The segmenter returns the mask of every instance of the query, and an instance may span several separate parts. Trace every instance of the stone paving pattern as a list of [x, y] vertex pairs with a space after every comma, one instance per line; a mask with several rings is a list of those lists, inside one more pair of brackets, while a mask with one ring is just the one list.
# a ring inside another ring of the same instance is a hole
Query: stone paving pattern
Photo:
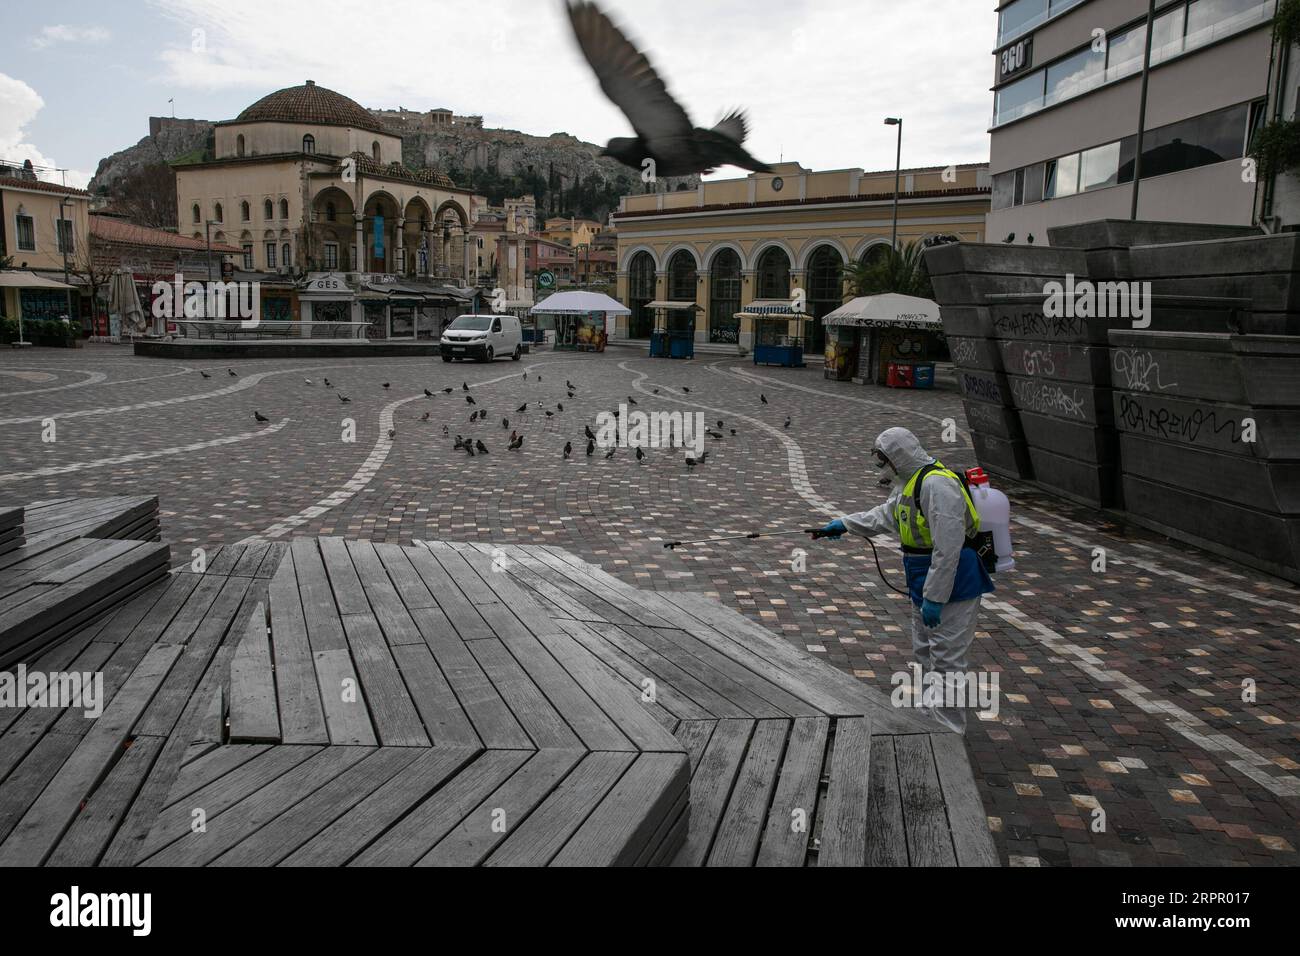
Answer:
[[[874, 436], [886, 426], [904, 424], [951, 467], [975, 465], [959, 400], [953, 391], [897, 391], [824, 381], [820, 371], [757, 368], [743, 359], [654, 360], [622, 347], [600, 355], [539, 353], [516, 363], [446, 365], [436, 358], [269, 360], [236, 364], [134, 358], [126, 347], [92, 346], [78, 350], [39, 349], [0, 356], [0, 503], [59, 496], [155, 493], [161, 497], [163, 533], [179, 562], [197, 548], [259, 536], [336, 535], [408, 544], [417, 539], [538, 542], [565, 547], [639, 587], [696, 590], [720, 600], [887, 694], [911, 658], [906, 600], [882, 586], [866, 542], [810, 543], [796, 536], [665, 551], [663, 541], [824, 523], [829, 510], [861, 510], [884, 498], [868, 455]], [[1002, 861], [1014, 865], [1294, 865], [1300, 861], [1300, 593], [1293, 587], [1018, 485], [1000, 484], [1012, 496], [1017, 570], [999, 577], [973, 650], [973, 668], [999, 672], [1000, 711], [971, 722], [966, 741]], [[640, 410], [697, 411], [725, 430], [702, 467], [688, 471], [681, 451], [653, 450], [638, 464], [629, 448], [587, 459], [582, 427], [631, 396]], [[491, 453], [469, 458], [444, 433], [484, 440]], [[903, 580], [895, 550], [882, 547], [880, 558], [895, 585]], [[505, 450], [510, 428], [526, 436], [522, 451]], [[942, 441], [946, 418], [960, 428], [952, 443]], [[343, 441], [345, 417], [355, 420], [355, 442]], [[1095, 548], [1105, 548], [1106, 571], [1096, 570]], [[1243, 682], [1254, 682], [1254, 701], [1243, 701]]]

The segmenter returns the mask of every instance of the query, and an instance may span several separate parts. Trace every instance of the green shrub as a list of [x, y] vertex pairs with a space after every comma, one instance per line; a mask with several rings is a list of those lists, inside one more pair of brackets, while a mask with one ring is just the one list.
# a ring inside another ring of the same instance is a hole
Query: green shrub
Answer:
[[1258, 164], [1258, 173], [1266, 177], [1296, 170], [1300, 165], [1300, 120], [1274, 120], [1259, 129], [1253, 138], [1249, 154]]
[[1300, 0], [1281, 0], [1277, 6], [1274, 21], [1274, 32], [1278, 39], [1286, 46], [1300, 41]]

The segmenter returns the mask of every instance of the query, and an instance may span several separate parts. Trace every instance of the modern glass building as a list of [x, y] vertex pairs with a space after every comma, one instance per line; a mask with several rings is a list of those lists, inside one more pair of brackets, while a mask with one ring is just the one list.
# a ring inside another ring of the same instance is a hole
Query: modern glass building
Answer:
[[1022, 242], [1032, 233], [1043, 243], [1049, 226], [1107, 218], [1130, 218], [1136, 170], [1140, 169], [1138, 219], [1251, 225], [1256, 188], [1252, 165], [1244, 160], [1250, 133], [1262, 120], [1268, 85], [1272, 19], [1277, 0], [1157, 0], [1151, 27], [1150, 64], [1141, 164], [1136, 161], [1143, 67], [1147, 45], [1149, 0], [1008, 0], [999, 6], [991, 128], [992, 199], [987, 232], [994, 241], [1014, 232]]

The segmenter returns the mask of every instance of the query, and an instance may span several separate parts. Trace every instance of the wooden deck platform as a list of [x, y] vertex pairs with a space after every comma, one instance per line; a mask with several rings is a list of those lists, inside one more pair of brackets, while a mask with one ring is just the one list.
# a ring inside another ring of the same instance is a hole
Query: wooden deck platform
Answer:
[[176, 572], [26, 659], [29, 670], [102, 672], [107, 703], [98, 719], [55, 708], [0, 708], [0, 865], [997, 865], [961, 739], [888, 705], [879, 695], [739, 615], [696, 594], [643, 592], [558, 548], [425, 542], [416, 547], [305, 537], [286, 543], [226, 546], [210, 556], [205, 573]]

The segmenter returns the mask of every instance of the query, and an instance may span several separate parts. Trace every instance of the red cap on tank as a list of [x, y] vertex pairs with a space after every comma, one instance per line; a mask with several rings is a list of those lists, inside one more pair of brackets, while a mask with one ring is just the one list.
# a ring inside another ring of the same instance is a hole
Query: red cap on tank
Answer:
[[989, 478], [983, 469], [979, 467], [966, 469], [965, 476], [969, 485], [974, 485], [989, 484]]

